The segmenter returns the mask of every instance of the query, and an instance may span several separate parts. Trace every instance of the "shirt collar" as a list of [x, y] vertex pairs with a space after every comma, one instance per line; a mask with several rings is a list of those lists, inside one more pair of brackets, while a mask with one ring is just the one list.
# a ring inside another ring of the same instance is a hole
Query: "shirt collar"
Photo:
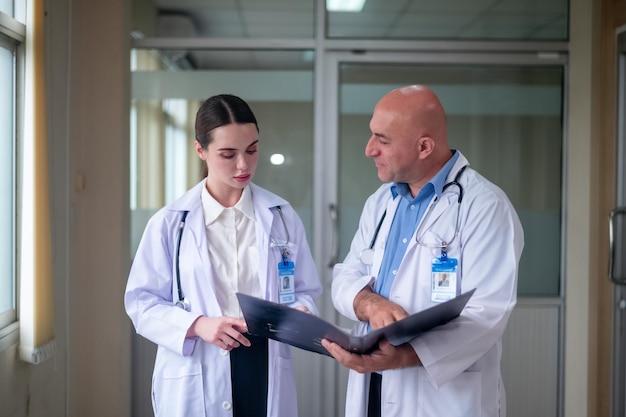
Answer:
[[[453, 166], [458, 159], [460, 154], [454, 149], [452, 149], [452, 156], [434, 177], [426, 184], [422, 188], [416, 197], [416, 199], [427, 195], [432, 195], [434, 189], [434, 194], [438, 197], [440, 197], [447, 178]], [[393, 200], [399, 195], [409, 200], [409, 201], [413, 200], [407, 183], [394, 183], [390, 188]]]
[[[216, 221], [221, 214], [225, 209], [208, 191], [205, 186], [202, 190], [201, 197], [205, 220], [205, 224], [207, 226]], [[255, 220], [254, 211], [254, 207], [252, 198], [252, 194], [249, 187], [247, 185], [244, 189], [240, 198], [233, 208], [239, 211], [251, 220]]]
[[452, 168], [458, 159], [460, 153], [453, 149], [451, 158], [444, 165], [438, 173], [431, 179], [430, 183], [432, 183], [436, 194], [438, 198], [440, 198], [447, 178]]
[[243, 191], [240, 199], [234, 207], [239, 210], [247, 217], [251, 220], [255, 221], [254, 206], [252, 197], [252, 193], [250, 187], [246, 186]]

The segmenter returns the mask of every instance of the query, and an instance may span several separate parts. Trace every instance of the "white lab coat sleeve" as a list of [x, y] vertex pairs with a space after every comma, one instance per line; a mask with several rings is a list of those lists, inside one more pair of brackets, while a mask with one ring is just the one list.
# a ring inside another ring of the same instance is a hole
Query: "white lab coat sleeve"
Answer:
[[477, 288], [459, 318], [448, 324], [417, 338], [411, 342], [432, 382], [439, 387], [467, 370], [500, 341], [511, 313], [516, 303], [516, 292], [519, 261], [523, 247], [523, 233], [520, 222], [510, 202], [501, 190], [481, 181], [465, 198], [462, 205], [461, 248], [460, 260], [462, 292]]
[[368, 286], [372, 289], [376, 278], [371, 274], [370, 268], [361, 262], [360, 257], [363, 250], [369, 248], [376, 227], [385, 209], [390, 193], [387, 185], [383, 185], [367, 199], [360, 217], [359, 226], [352, 240], [349, 252], [342, 263], [338, 263], [333, 267], [332, 294], [333, 306], [343, 315], [351, 320], [358, 321], [354, 308], [354, 299], [359, 292]]
[[172, 262], [174, 258], [176, 229], [180, 216], [176, 215], [168, 215], [168, 210], [162, 209], [149, 220], [134, 258], [127, 283], [124, 300], [126, 311], [133, 323], [137, 333], [156, 344], [185, 356], [192, 354], [197, 338], [187, 338], [186, 333], [193, 322], [199, 317], [198, 313], [188, 312], [174, 305], [172, 294], [174, 282]]

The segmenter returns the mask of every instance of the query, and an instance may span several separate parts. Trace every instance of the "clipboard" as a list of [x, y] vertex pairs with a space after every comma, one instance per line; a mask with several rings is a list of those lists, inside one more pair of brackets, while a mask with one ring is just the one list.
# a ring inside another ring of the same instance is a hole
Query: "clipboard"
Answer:
[[365, 354], [375, 350], [381, 340], [386, 339], [393, 345], [397, 346], [407, 342], [423, 333], [448, 322], [459, 316], [475, 290], [475, 288], [452, 299], [415, 313], [387, 326], [371, 331], [367, 335], [357, 336], [351, 335], [349, 330], [338, 327], [314, 315], [283, 305], [241, 293], [236, 294], [250, 334], [267, 338], [282, 342], [301, 349], [329, 356], [329, 352], [322, 346], [321, 340], [325, 338], [336, 343], [345, 349], [354, 353]]

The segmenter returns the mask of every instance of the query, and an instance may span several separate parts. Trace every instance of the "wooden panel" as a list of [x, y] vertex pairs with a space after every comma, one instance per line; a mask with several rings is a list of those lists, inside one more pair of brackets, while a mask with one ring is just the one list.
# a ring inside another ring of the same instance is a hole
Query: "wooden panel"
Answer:
[[[594, 243], [590, 246], [595, 249], [597, 259], [608, 259], [608, 233], [607, 220], [608, 212], [613, 208], [615, 199], [615, 162], [616, 84], [616, 53], [615, 28], [626, 21], [626, 0], [604, 0], [601, 4], [599, 36], [599, 47], [594, 52], [594, 59], [598, 63], [594, 68], [596, 72], [593, 79], [595, 110], [593, 116], [593, 131], [598, 133], [595, 138], [597, 153], [595, 161], [598, 178], [597, 183], [597, 202], [594, 213], [596, 232], [593, 237]], [[612, 304], [612, 287], [606, 275], [606, 264], [598, 261], [592, 271], [592, 280], [595, 284], [590, 287], [590, 304], [591, 308], [589, 333], [592, 354], [589, 360], [589, 415], [606, 416], [610, 415], [611, 394]]]
[[615, 0], [614, 3], [615, 10], [614, 15], [614, 20], [616, 28], [626, 24], [626, 0]]

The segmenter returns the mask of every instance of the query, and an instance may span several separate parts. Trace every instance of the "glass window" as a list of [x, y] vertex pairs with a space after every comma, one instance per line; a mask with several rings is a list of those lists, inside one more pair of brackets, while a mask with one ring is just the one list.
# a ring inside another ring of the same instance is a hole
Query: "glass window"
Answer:
[[468, 159], [472, 167], [504, 190], [516, 208], [524, 229], [525, 245], [520, 265], [518, 292], [521, 296], [558, 296], [560, 289], [562, 170], [563, 117], [563, 67], [551, 67], [404, 65], [344, 64], [341, 68], [340, 107], [339, 190], [340, 206], [344, 210], [340, 215], [341, 232], [340, 259], [347, 253], [365, 198], [381, 184], [372, 163], [364, 154], [365, 144], [370, 135], [368, 128], [372, 110], [378, 99], [393, 88], [416, 83], [428, 85], [438, 94], [448, 115], [448, 138], [451, 148], [459, 149]]
[[0, 199], [0, 329], [16, 320], [16, 302], [15, 257], [16, 251], [15, 228], [16, 221], [15, 212], [15, 188], [16, 184], [15, 167], [15, 103], [15, 73], [16, 63], [15, 58], [16, 48], [15, 43], [9, 40], [0, 33], [0, 91], [4, 92], [0, 96], [0, 146], [3, 150], [0, 154]]
[[134, 254], [147, 220], [157, 209], [172, 201], [201, 180], [202, 165], [193, 148], [195, 115], [202, 102], [210, 96], [223, 93], [235, 94], [247, 101], [255, 114], [260, 128], [259, 162], [253, 182], [280, 195], [289, 201], [302, 218], [308, 237], [312, 239], [313, 168], [313, 51], [157, 51], [135, 50], [132, 55], [131, 176], [132, 250]]
[[8, 15], [9, 16], [13, 16], [13, 0], [0, 0], [0, 12], [2, 12]]
[[165, 0], [153, 1], [133, 0], [133, 30], [147, 37], [159, 37], [170, 38], [193, 37], [232, 38], [259, 39], [264, 38], [295, 39], [313, 38], [314, 32], [315, 0], [216, 0], [201, 2], [194, 0]]
[[0, 13], [3, 13], [21, 23], [25, 25], [25, 16], [26, 0], [0, 0]]
[[[327, 37], [333, 38], [408, 39], [458, 39], [543, 40], [566, 40], [568, 35], [568, 0], [505, 0], [501, 1], [481, 0], [474, 1], [454, 0], [425, 1], [421, 0], [367, 0], [362, 4], [362, 9], [338, 11], [328, 11]], [[353, 1], [343, 1], [347, 4], [360, 3]]]
[[[567, 40], [569, 0], [503, 0], [495, 2], [491, 0], [443, 0], [435, 1], [413, 0], [326, 0], [326, 34], [328, 38], [374, 39], [469, 40]], [[312, 39], [315, 35], [316, 0], [216, 0], [201, 2], [194, 0], [161, 0], [157, 1], [133, 0], [133, 30], [146, 37], [185, 38], [263, 39], [272, 38], [290, 40]]]

